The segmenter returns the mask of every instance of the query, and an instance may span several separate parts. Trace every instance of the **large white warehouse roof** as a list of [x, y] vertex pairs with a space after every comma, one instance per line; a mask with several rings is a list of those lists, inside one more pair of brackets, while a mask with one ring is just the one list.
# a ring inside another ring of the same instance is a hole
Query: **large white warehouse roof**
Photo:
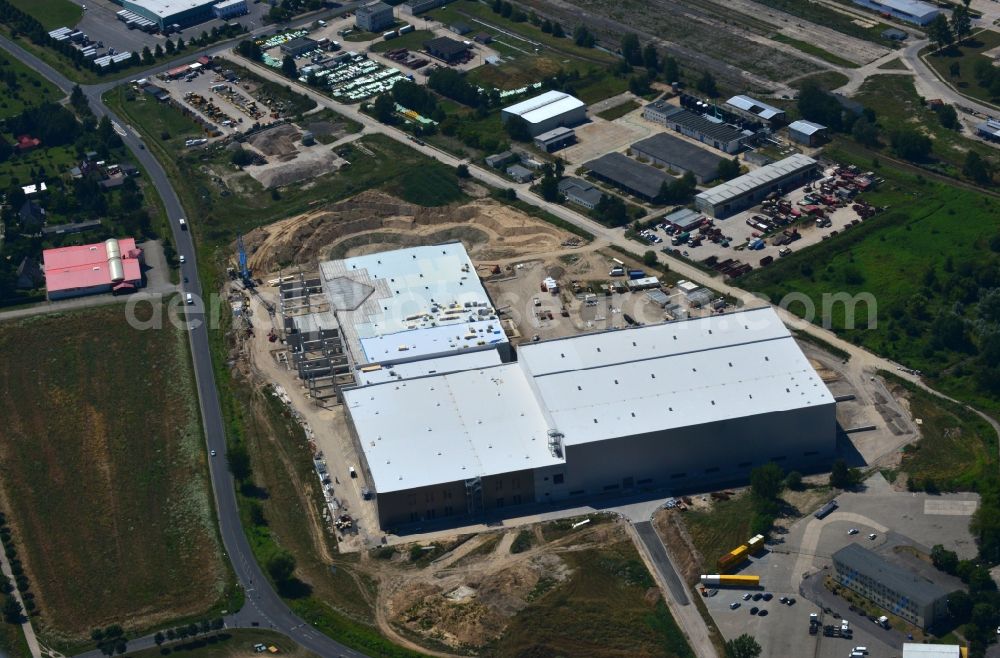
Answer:
[[519, 116], [530, 124], [536, 124], [561, 115], [572, 110], [585, 106], [584, 102], [564, 92], [552, 90], [530, 99], [518, 103], [504, 109], [503, 112]]
[[425, 357], [507, 341], [488, 296], [463, 245], [457, 242], [385, 252], [320, 263], [320, 270], [323, 289], [338, 320], [348, 345], [356, 361], [361, 363]]
[[516, 363], [363, 387], [344, 391], [344, 402], [349, 411], [377, 491], [382, 493], [564, 463], [563, 459], [553, 455], [548, 449], [548, 426], [523, 370]]
[[567, 446], [834, 402], [829, 392], [773, 310], [768, 307], [750, 311], [570, 338], [522, 346], [519, 351], [519, 361], [533, 378], [543, 405]]
[[639, 328], [586, 335], [520, 346], [518, 363], [481, 367], [439, 375], [454, 368], [445, 357], [426, 369], [408, 370], [390, 381], [344, 391], [344, 398], [379, 493], [563, 463], [548, 447], [549, 431], [556, 431], [568, 446], [832, 403], [833, 398], [772, 308], [765, 308]]
[[802, 154], [794, 154], [781, 160], [767, 165], [700, 193], [696, 196], [696, 200], [706, 201], [713, 205], [719, 205], [787, 176], [817, 164], [816, 160]]

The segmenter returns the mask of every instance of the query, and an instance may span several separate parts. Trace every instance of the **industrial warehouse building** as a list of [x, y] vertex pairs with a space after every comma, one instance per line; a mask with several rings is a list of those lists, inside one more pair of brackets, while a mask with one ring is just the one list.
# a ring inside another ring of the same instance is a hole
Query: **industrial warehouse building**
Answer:
[[658, 133], [631, 145], [632, 155], [666, 166], [675, 171], [682, 173], [690, 172], [702, 184], [715, 180], [718, 176], [718, 168], [723, 159], [720, 157], [684, 140], [665, 133]]
[[446, 37], [438, 37], [424, 42], [424, 50], [430, 55], [447, 63], [453, 63], [463, 58], [469, 50], [469, 46], [460, 41]]
[[712, 119], [677, 106], [671, 105], [662, 99], [646, 105], [643, 110], [643, 117], [648, 120], [666, 126], [675, 131], [709, 145], [725, 153], [734, 154], [744, 149], [746, 140], [753, 137], [753, 132], [744, 131], [716, 119]]
[[880, 607], [922, 628], [928, 628], [947, 615], [947, 591], [916, 573], [890, 562], [872, 551], [856, 544], [851, 544], [834, 553], [832, 557], [837, 581], [872, 601]]
[[213, 6], [213, 14], [217, 19], [227, 20], [248, 14], [248, 8], [245, 0], [225, 0]]
[[773, 460], [786, 468], [808, 471], [827, 466], [834, 455], [836, 423], [833, 398], [771, 307], [723, 315], [521, 345], [516, 362], [506, 362], [498, 352], [465, 352], [437, 359], [431, 367], [414, 361], [383, 375], [368, 367], [359, 386], [343, 391], [345, 409], [367, 483], [373, 490], [381, 526], [386, 529], [426, 520], [506, 514], [511, 507], [657, 489], [690, 490], [716, 484], [747, 481], [751, 468]]
[[356, 25], [359, 29], [371, 32], [378, 32], [392, 27], [395, 21], [392, 7], [382, 1], [358, 8], [355, 13]]
[[695, 198], [695, 203], [698, 210], [714, 218], [722, 218], [757, 204], [772, 192], [792, 188], [815, 177], [819, 170], [819, 163], [812, 158], [801, 154], [794, 154], [782, 160], [767, 165], [700, 193]]
[[177, 25], [183, 28], [210, 20], [214, 18], [213, 7], [220, 0], [120, 0], [119, 4], [125, 9], [156, 23], [161, 31], [168, 31], [171, 26]]
[[531, 135], [535, 137], [559, 127], [569, 127], [580, 123], [586, 120], [586, 105], [580, 100], [566, 93], [552, 90], [530, 99], [525, 100], [503, 109], [501, 113], [501, 122], [505, 123], [515, 116], [519, 117], [527, 123]]
[[576, 141], [575, 130], [564, 127], [558, 127], [554, 129], [541, 134], [534, 138], [535, 145], [542, 150], [548, 153], [554, 152]]
[[797, 120], [788, 125], [788, 129], [790, 139], [801, 144], [811, 146], [815, 146], [820, 142], [826, 138], [827, 127], [820, 124], [804, 120]]
[[286, 42], [279, 47], [280, 51], [283, 55], [289, 55], [293, 57], [298, 57], [316, 50], [319, 48], [318, 42], [312, 39], [305, 37], [297, 37]]
[[749, 120], [756, 121], [762, 121], [772, 126], [783, 123], [785, 119], [785, 111], [773, 106], [745, 95], [736, 95], [725, 102], [725, 109]]
[[88, 244], [43, 250], [45, 281], [48, 299], [53, 300], [109, 292], [123, 293], [133, 291], [142, 286], [142, 274], [143, 252], [136, 246], [134, 238], [112, 239], [100, 243]]
[[886, 14], [917, 25], [927, 25], [940, 13], [939, 9], [933, 5], [919, 0], [853, 0], [855, 4], [868, 8], [881, 14]]
[[592, 211], [600, 202], [603, 197], [603, 193], [598, 189], [586, 181], [573, 177], [565, 177], [558, 182], [558, 190], [569, 202], [574, 203]]
[[581, 165], [583, 169], [587, 170], [591, 176], [611, 184], [635, 196], [647, 201], [654, 201], [660, 194], [663, 184], [672, 182], [676, 179], [653, 167], [646, 165], [617, 152], [611, 152]]
[[447, 0], [408, 0], [399, 6], [401, 12], [415, 16], [435, 8], [445, 5]]

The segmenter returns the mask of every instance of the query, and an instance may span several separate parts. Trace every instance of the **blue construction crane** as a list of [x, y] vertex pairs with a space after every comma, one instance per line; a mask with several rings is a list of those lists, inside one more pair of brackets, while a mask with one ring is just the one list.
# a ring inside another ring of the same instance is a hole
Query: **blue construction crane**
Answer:
[[248, 265], [248, 261], [246, 251], [244, 246], [242, 234], [238, 234], [237, 239], [239, 274], [244, 283], [248, 287], [252, 287], [253, 283]]

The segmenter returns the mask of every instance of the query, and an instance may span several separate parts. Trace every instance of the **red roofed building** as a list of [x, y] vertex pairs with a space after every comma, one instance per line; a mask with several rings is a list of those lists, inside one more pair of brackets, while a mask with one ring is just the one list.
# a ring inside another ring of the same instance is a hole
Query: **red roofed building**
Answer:
[[50, 300], [108, 292], [123, 293], [131, 292], [142, 285], [141, 267], [143, 260], [143, 251], [137, 247], [133, 238], [112, 239], [100, 243], [43, 250], [43, 258], [47, 295]]
[[38, 147], [41, 143], [40, 139], [26, 135], [21, 135], [17, 137], [17, 142], [15, 146], [19, 151], [27, 151]]

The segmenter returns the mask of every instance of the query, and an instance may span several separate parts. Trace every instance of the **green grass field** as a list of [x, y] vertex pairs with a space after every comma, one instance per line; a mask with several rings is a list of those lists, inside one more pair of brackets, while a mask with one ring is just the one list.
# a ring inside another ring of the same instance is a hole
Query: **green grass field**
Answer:
[[631, 99], [621, 104], [615, 106], [596, 114], [601, 118], [610, 121], [612, 121], [625, 115], [640, 107], [640, 102]]
[[434, 33], [427, 30], [415, 30], [390, 40], [377, 42], [370, 47], [371, 52], [381, 53], [401, 48], [406, 48], [410, 50], [421, 50], [425, 41], [434, 38]]
[[73, 27], [79, 22], [83, 14], [81, 6], [67, 0], [7, 0], [14, 6], [22, 11], [35, 17], [47, 31], [64, 26]]
[[[969, 190], [930, 180], [884, 165], [877, 172], [888, 180], [865, 198], [877, 206], [888, 206], [888, 211], [844, 233], [782, 259], [741, 279], [741, 287], [768, 295], [775, 302], [791, 291], [808, 296], [821, 314], [814, 322], [822, 322], [825, 315], [831, 328], [845, 338], [934, 376], [967, 359], [967, 354], [934, 343], [933, 321], [938, 315], [957, 310], [969, 317], [979, 291], [977, 283], [968, 279], [982, 268], [997, 267], [1000, 257], [987, 246], [988, 239], [1000, 232], [1000, 201]], [[823, 315], [823, 294], [842, 291], [852, 294], [869, 292], [877, 298], [876, 327], [869, 330], [866, 305], [859, 304], [855, 329], [847, 328], [845, 305], [837, 304]], [[956, 369], [934, 383], [954, 395], [968, 392], [968, 374]], [[790, 305], [791, 312], [803, 313], [804, 305], [797, 303]]]
[[791, 82], [789, 86], [796, 89], [800, 89], [808, 83], [815, 83], [821, 88], [827, 90], [833, 90], [838, 88], [849, 82], [849, 78], [842, 73], [834, 71], [828, 71], [826, 72], [818, 73], [803, 77]]
[[936, 113], [924, 105], [915, 89], [912, 76], [885, 74], [867, 80], [853, 98], [876, 112], [878, 126], [883, 134], [883, 143], [890, 141], [885, 135], [897, 128], [919, 126], [933, 138], [932, 154], [934, 160], [923, 164], [926, 168], [959, 179], [967, 150], [974, 150], [987, 160], [1000, 165], [996, 149], [987, 144], [968, 138], [960, 132], [943, 127]]
[[844, 13], [839, 12], [822, 4], [797, 0], [757, 0], [762, 4], [774, 8], [815, 23], [855, 37], [879, 43], [891, 47], [898, 47], [897, 43], [882, 37], [880, 33], [890, 26], [880, 22], [869, 28], [863, 27], [853, 22], [852, 17]]
[[488, 652], [496, 657], [535, 656], [639, 656], [673, 658], [685, 658], [695, 655], [661, 599], [651, 605], [644, 597], [656, 584], [630, 541], [620, 541], [600, 548], [565, 552], [560, 555], [574, 570], [567, 582], [553, 585], [532, 601], [514, 617], [503, 635]]
[[[163, 648], [178, 656], [196, 658], [258, 658], [262, 654], [254, 652], [253, 645], [260, 643], [278, 648], [279, 655], [291, 658], [317, 658], [315, 654], [306, 651], [280, 633], [264, 630], [251, 630], [231, 629], [187, 642], [164, 643]], [[134, 658], [157, 658], [165, 654], [161, 653], [161, 649], [149, 649], [144, 651], [128, 653]]]
[[995, 472], [997, 467], [997, 434], [985, 420], [960, 406], [932, 395], [891, 374], [884, 374], [896, 394], [907, 397], [912, 417], [921, 419], [919, 441], [905, 448], [900, 470], [908, 473], [917, 488], [924, 488], [930, 479], [940, 490], [967, 490], [986, 475]]
[[58, 102], [64, 95], [53, 85], [36, 72], [12, 57], [5, 51], [0, 51], [0, 75], [6, 76], [8, 71], [12, 71], [15, 76], [14, 86], [0, 83], [4, 88], [4, 92], [0, 100], [0, 120], [19, 114], [27, 107], [35, 106], [45, 102]]
[[[35, 628], [47, 643], [72, 648], [87, 640], [91, 628], [120, 622], [131, 633], [181, 617], [210, 614], [226, 607], [230, 576], [222, 560], [208, 480], [205, 449], [185, 334], [170, 327], [140, 331], [129, 326], [122, 304], [0, 324], [0, 388], [6, 392], [0, 403], [0, 490], [40, 612]], [[149, 320], [148, 305], [135, 316]]]
[[[975, 61], [986, 57], [984, 53], [1000, 45], [1000, 32], [983, 30], [971, 37], [961, 46], [955, 46], [940, 52], [925, 55], [924, 59], [942, 79], [956, 87], [961, 93], [979, 100], [996, 103], [998, 99], [986, 88], [979, 84], [974, 75]], [[951, 64], [958, 62], [960, 69], [960, 76], [952, 77], [950, 70]]]
[[807, 54], [812, 55], [837, 66], [849, 68], [859, 68], [858, 64], [839, 56], [811, 43], [792, 38], [780, 33], [772, 35], [771, 38], [775, 41], [789, 45]]
[[752, 498], [748, 495], [742, 495], [726, 501], [714, 501], [711, 511], [689, 511], [684, 514], [683, 519], [695, 546], [702, 554], [705, 569], [714, 568], [719, 557], [746, 542], [750, 535], [750, 524], [753, 513]]

